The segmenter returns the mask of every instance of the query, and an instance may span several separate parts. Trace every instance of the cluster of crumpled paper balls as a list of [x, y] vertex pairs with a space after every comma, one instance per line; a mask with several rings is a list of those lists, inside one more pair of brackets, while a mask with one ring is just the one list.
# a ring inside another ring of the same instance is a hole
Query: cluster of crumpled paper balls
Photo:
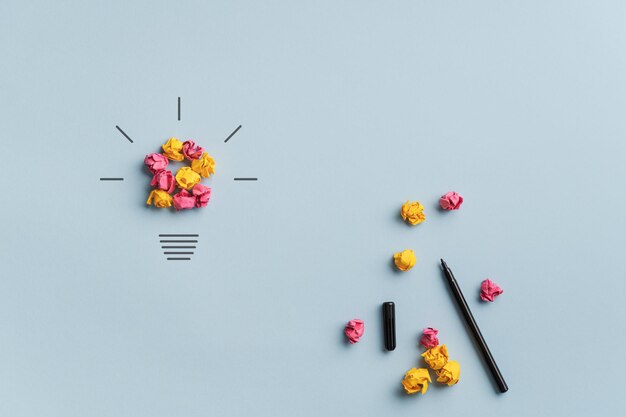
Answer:
[[[150, 185], [156, 187], [150, 193], [146, 202], [147, 206], [152, 204], [158, 208], [167, 208], [173, 206], [177, 211], [202, 207], [206, 207], [210, 199], [211, 193], [211, 188], [200, 184], [201, 178], [206, 178], [215, 173], [215, 160], [191, 139], [183, 142], [172, 136], [162, 147], [162, 153], [153, 153], [145, 156], [144, 163], [148, 170], [153, 176]], [[179, 162], [186, 159], [191, 162], [191, 167], [180, 167], [175, 175], [167, 168], [170, 160]], [[180, 191], [172, 196], [171, 194], [175, 191], [176, 187], [180, 187]]]
[[[455, 385], [459, 381], [460, 375], [460, 366], [458, 362], [453, 360], [449, 360], [449, 355], [445, 344], [439, 346], [439, 341], [437, 337], [438, 330], [430, 327], [424, 330], [419, 343], [428, 349], [421, 355], [426, 363], [437, 375], [437, 382], [451, 386]], [[414, 394], [419, 392], [422, 394], [426, 393], [429, 383], [432, 382], [427, 368], [411, 368], [405, 375], [402, 384], [407, 394]]]

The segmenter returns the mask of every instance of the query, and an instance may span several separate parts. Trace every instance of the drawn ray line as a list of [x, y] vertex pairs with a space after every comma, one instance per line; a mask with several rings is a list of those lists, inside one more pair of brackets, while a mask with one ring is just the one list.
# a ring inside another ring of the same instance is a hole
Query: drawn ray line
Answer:
[[118, 126], [116, 124], [115, 128], [116, 127], [118, 131], [119, 131], [127, 138], [130, 143], [134, 143], [132, 139]]
[[225, 140], [224, 143], [228, 142], [231, 138], [233, 136], [239, 131], [242, 126], [243, 125], [239, 125]]

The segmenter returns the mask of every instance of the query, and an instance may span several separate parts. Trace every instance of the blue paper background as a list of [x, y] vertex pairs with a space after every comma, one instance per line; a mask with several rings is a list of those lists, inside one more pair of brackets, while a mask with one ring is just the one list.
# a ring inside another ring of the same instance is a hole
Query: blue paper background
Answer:
[[[617, 415], [626, 408], [623, 388], [625, 333], [624, 204], [626, 133], [626, 3], [622, 1], [184, 1], [4, 1], [0, 5], [0, 132], [3, 158], [0, 258], [0, 415], [5, 416], [372, 416], [558, 416]], [[141, 167], [143, 157], [171, 135], [195, 138], [217, 158], [213, 198], [208, 209], [179, 214], [144, 208], [148, 176]], [[419, 365], [417, 337], [425, 326], [435, 326], [462, 369], [462, 381], [452, 389], [433, 385], [425, 397], [406, 397], [399, 384], [406, 369]], [[443, 256], [455, 272], [511, 391], [498, 396], [444, 284], [438, 265]], [[200, 233], [199, 249], [190, 262], [167, 262], [159, 249], [157, 233]], [[392, 353], [383, 352], [379, 304], [390, 300], [397, 302], [398, 348]], [[401, 223], [397, 210], [407, 198], [424, 202], [429, 220], [414, 229]], [[393, 252], [411, 247], [419, 261], [409, 274], [394, 273], [389, 260]], [[366, 331], [361, 343], [349, 347], [342, 338], [343, 323], [356, 316], [365, 320]], [[478, 302], [479, 283], [487, 276], [502, 285], [506, 292], [492, 305]], [[467, 198], [462, 210], [445, 214], [436, 209], [438, 196], [453, 189]], [[239, 123], [244, 126], [227, 144], [223, 140]], [[103, 183], [98, 178], [124, 176], [125, 182]], [[176, 97], [182, 97], [182, 121], [176, 118]], [[260, 177], [257, 183], [232, 181], [239, 176]], [[131, 145], [114, 127], [118, 124], [135, 141]]]

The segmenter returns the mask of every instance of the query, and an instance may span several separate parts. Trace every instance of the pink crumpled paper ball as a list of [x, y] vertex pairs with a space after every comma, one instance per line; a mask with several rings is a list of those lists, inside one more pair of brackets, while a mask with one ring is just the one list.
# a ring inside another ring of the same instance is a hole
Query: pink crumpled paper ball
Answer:
[[156, 174], [157, 172], [165, 169], [168, 165], [168, 161], [167, 157], [162, 154], [158, 153], [153, 153], [145, 156], [144, 163], [148, 169], [152, 174]]
[[175, 179], [171, 171], [167, 170], [162, 170], [155, 173], [152, 179], [150, 185], [152, 186], [156, 186], [157, 189], [163, 190], [170, 194], [175, 190], [176, 184]]
[[353, 319], [346, 324], [344, 332], [350, 343], [354, 344], [358, 342], [362, 336], [364, 332], [364, 322], [359, 319]]
[[442, 209], [447, 210], [458, 210], [463, 202], [463, 197], [456, 192], [452, 191], [447, 193], [440, 197], [440, 201], [439, 202]]
[[422, 337], [420, 338], [420, 342], [425, 348], [429, 349], [435, 347], [439, 345], [439, 341], [437, 337], [438, 330], [430, 327], [424, 329]]
[[198, 208], [207, 206], [211, 196], [211, 188], [205, 186], [201, 184], [197, 184], [192, 188], [192, 193], [196, 200], [194, 205]]
[[483, 301], [494, 302], [495, 297], [503, 293], [503, 289], [489, 279], [485, 279], [481, 284], [481, 288], [480, 297]]
[[192, 140], [188, 140], [182, 143], [182, 151], [185, 157], [190, 160], [195, 160], [199, 159], [204, 151], [202, 147], [198, 145]]
[[196, 197], [192, 196], [187, 190], [183, 189], [180, 192], [173, 196], [173, 204], [176, 210], [179, 211], [185, 209], [194, 209], [196, 202]]

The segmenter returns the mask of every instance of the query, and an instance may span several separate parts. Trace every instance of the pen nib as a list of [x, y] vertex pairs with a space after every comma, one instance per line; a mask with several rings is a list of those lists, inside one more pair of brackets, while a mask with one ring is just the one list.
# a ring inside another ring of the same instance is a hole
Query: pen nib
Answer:
[[447, 268], [447, 265], [443, 259], [441, 259], [441, 264], [443, 268]]

